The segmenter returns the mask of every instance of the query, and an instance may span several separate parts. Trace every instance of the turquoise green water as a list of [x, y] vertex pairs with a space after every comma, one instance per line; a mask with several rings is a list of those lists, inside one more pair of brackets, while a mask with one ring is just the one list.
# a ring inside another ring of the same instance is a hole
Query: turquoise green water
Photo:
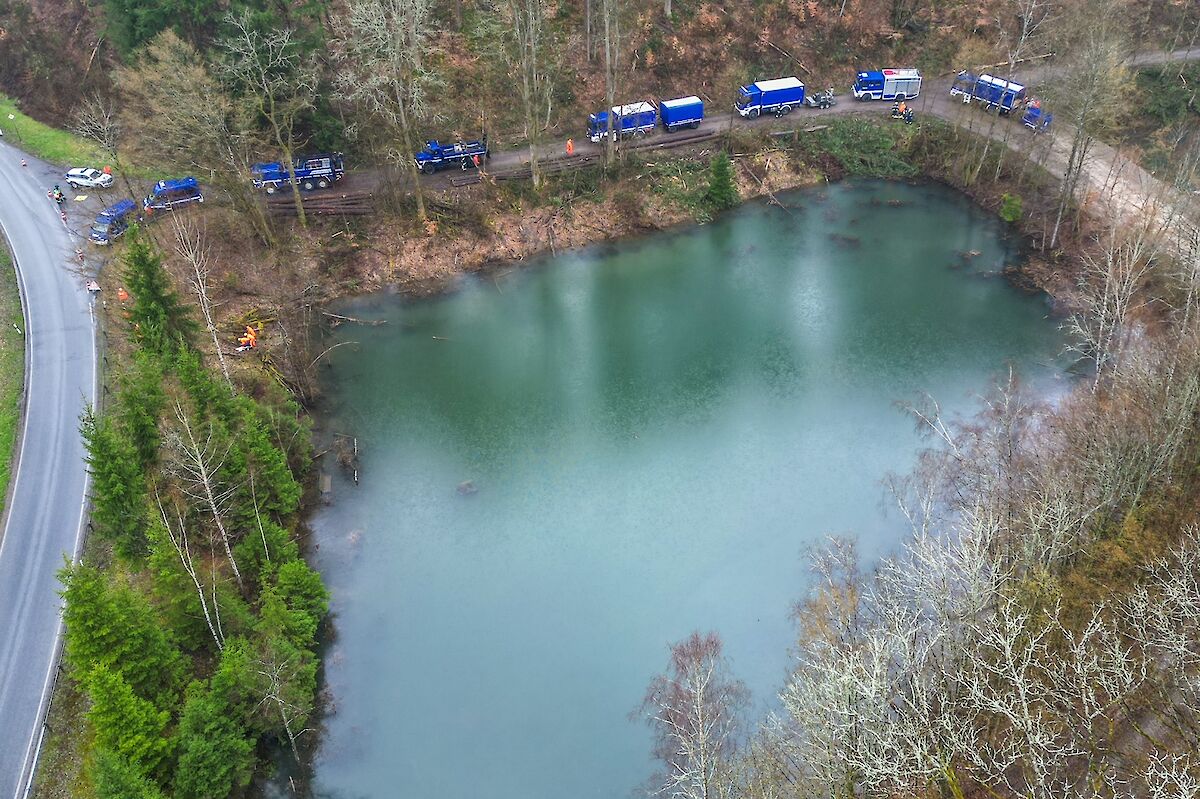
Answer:
[[788, 669], [791, 606], [806, 590], [803, 550], [829, 533], [855, 533], [869, 556], [892, 546], [905, 530], [880, 481], [911, 466], [920, 441], [896, 403], [929, 392], [948, 410], [966, 412], [1009, 361], [1044, 390], [1054, 391], [1059, 337], [1042, 299], [1021, 295], [993, 274], [1010, 256], [997, 223], [957, 194], [936, 187], [866, 182], [785, 196], [789, 208], [747, 206], [711, 225], [558, 258], [544, 266], [464, 283], [450, 296], [414, 303], [377, 295], [348, 303], [345, 314], [390, 320], [385, 327], [345, 327], [328, 374], [329, 430], [357, 435], [363, 447], [359, 487], [335, 477], [335, 503], [315, 518], [318, 564], [333, 592], [333, 628], [325, 672], [331, 713], [324, 721], [315, 777], [321, 794], [339, 797], [459, 799], [624, 798], [650, 774], [647, 728], [629, 719], [652, 675], [666, 665], [668, 643], [701, 628], [722, 634], [734, 669], [754, 691], [759, 711], [769, 706]]

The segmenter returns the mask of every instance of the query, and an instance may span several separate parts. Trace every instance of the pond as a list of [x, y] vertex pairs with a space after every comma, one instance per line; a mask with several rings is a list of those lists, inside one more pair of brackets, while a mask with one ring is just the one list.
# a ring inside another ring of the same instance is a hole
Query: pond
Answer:
[[322, 725], [314, 775], [320, 795], [351, 798], [546, 799], [629, 796], [652, 772], [648, 728], [630, 717], [652, 676], [666, 666], [669, 644], [698, 629], [719, 632], [734, 671], [753, 691], [758, 713], [771, 706], [788, 670], [792, 606], [807, 590], [804, 550], [832, 533], [853, 533], [869, 557], [891, 548], [906, 532], [883, 484], [887, 475], [909, 470], [922, 441], [899, 404], [929, 393], [949, 412], [968, 413], [1008, 363], [1047, 392], [1060, 380], [1060, 336], [1044, 299], [1018, 293], [997, 272], [1015, 256], [1000, 223], [958, 194], [938, 186], [865, 181], [781, 195], [783, 206], [750, 204], [711, 224], [560, 256], [536, 267], [465, 279], [452, 294], [418, 302], [378, 294], [345, 303], [340, 312], [390, 324], [341, 327], [339, 339], [358, 342], [330, 353], [326, 429], [359, 438], [361, 484], [334, 475], [333, 503], [314, 517], [317, 562], [334, 596], [325, 674], [330, 711]]

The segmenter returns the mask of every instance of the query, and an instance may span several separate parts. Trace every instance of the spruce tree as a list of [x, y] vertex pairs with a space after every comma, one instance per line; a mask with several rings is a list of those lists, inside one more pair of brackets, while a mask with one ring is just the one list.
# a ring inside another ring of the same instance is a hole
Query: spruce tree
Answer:
[[134, 366], [119, 378], [120, 390], [116, 399], [116, 414], [127, 437], [137, 454], [141, 465], [144, 469], [156, 462], [160, 443], [159, 421], [165, 402], [165, 396], [162, 388], [163, 372], [157, 359], [144, 352], [135, 353]]
[[96, 799], [164, 799], [164, 795], [155, 784], [139, 769], [124, 758], [105, 749], [99, 749], [95, 752], [91, 770], [91, 775]]
[[127, 436], [117, 429], [109, 416], [98, 417], [89, 406], [83, 416], [81, 430], [88, 453], [87, 462], [92, 481], [91, 490], [92, 509], [91, 519], [95, 533], [112, 544], [118, 556], [127, 561], [137, 560], [147, 552], [146, 519], [148, 498], [144, 473], [138, 453]]
[[733, 180], [731, 163], [727, 153], [721, 152], [715, 155], [711, 161], [708, 187], [704, 197], [704, 204], [714, 213], [731, 208], [737, 205], [740, 200], [736, 187]]
[[152, 703], [135, 695], [133, 690], [120, 674], [98, 664], [87, 676], [86, 683], [90, 704], [87, 716], [94, 731], [97, 745], [122, 758], [146, 775], [155, 773], [171, 753], [172, 742], [165, 734], [170, 718], [169, 711], [156, 709]]
[[226, 796], [248, 784], [254, 766], [254, 743], [238, 713], [234, 712], [218, 691], [208, 690], [202, 683], [194, 683], [188, 688], [187, 697], [180, 719], [177, 739], [179, 753], [174, 776], [175, 799], [207, 799]]
[[161, 256], [149, 239], [134, 229], [128, 237], [129, 243], [123, 258], [126, 285], [133, 298], [129, 317], [138, 343], [148, 351], [164, 355], [173, 352], [190, 337], [194, 327], [163, 266]]

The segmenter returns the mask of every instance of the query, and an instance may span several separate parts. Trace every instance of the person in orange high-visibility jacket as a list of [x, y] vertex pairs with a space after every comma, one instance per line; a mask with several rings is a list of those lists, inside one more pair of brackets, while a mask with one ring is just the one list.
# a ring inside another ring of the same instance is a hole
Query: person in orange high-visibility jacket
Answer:
[[575, 151], [573, 140], [572, 138], [568, 138], [566, 142], [566, 154], [569, 156], [573, 156]]

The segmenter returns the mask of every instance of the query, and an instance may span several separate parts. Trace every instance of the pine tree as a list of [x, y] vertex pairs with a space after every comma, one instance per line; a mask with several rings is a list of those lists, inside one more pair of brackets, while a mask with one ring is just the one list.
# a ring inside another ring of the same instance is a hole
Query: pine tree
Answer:
[[94, 731], [97, 745], [124, 759], [132, 766], [147, 774], [155, 773], [171, 753], [172, 743], [165, 733], [170, 720], [170, 712], [156, 708], [152, 703], [135, 695], [133, 690], [120, 674], [98, 664], [87, 676], [86, 685], [91, 704], [87, 715]]
[[110, 584], [108, 575], [90, 566], [80, 564], [64, 568], [58, 575], [64, 585], [65, 659], [69, 669], [78, 677], [86, 676], [96, 665], [118, 675], [141, 697], [151, 701], [160, 708], [170, 708], [175, 702], [183, 663], [181, 654], [169, 641], [145, 598], [130, 586]]
[[128, 237], [129, 243], [123, 258], [126, 284], [133, 298], [130, 315], [136, 339], [142, 347], [148, 351], [164, 355], [175, 351], [182, 343], [187, 341], [194, 329], [194, 322], [188, 318], [185, 308], [171, 284], [170, 278], [163, 267], [161, 257], [150, 240], [134, 229]]
[[117, 554], [128, 561], [142, 557], [146, 551], [146, 528], [147, 496], [144, 473], [136, 451], [128, 438], [117, 429], [109, 416], [99, 417], [88, 406], [82, 419], [81, 430], [88, 452], [87, 461], [92, 480], [91, 491], [92, 508], [91, 519], [95, 531], [101, 538], [112, 543]]
[[95, 752], [91, 773], [96, 799], [164, 799], [162, 792], [141, 770], [124, 758], [105, 749], [100, 749]]
[[235, 789], [244, 787], [249, 782], [254, 762], [254, 744], [238, 714], [234, 712], [218, 692], [210, 690], [200, 683], [194, 683], [189, 688], [179, 725], [178, 738], [179, 755], [175, 770], [174, 786], [176, 799], [207, 799], [227, 796]]
[[247, 465], [254, 475], [254, 497], [260, 513], [271, 513], [276, 519], [283, 520], [295, 513], [298, 508], [302, 490], [292, 473], [284, 453], [272, 443], [253, 400], [243, 397], [239, 399], [241, 422], [238, 438], [239, 443], [246, 456]]
[[704, 204], [714, 213], [728, 209], [737, 205], [740, 200], [736, 187], [733, 180], [731, 163], [727, 153], [721, 152], [711, 159], [709, 184], [704, 197]]

